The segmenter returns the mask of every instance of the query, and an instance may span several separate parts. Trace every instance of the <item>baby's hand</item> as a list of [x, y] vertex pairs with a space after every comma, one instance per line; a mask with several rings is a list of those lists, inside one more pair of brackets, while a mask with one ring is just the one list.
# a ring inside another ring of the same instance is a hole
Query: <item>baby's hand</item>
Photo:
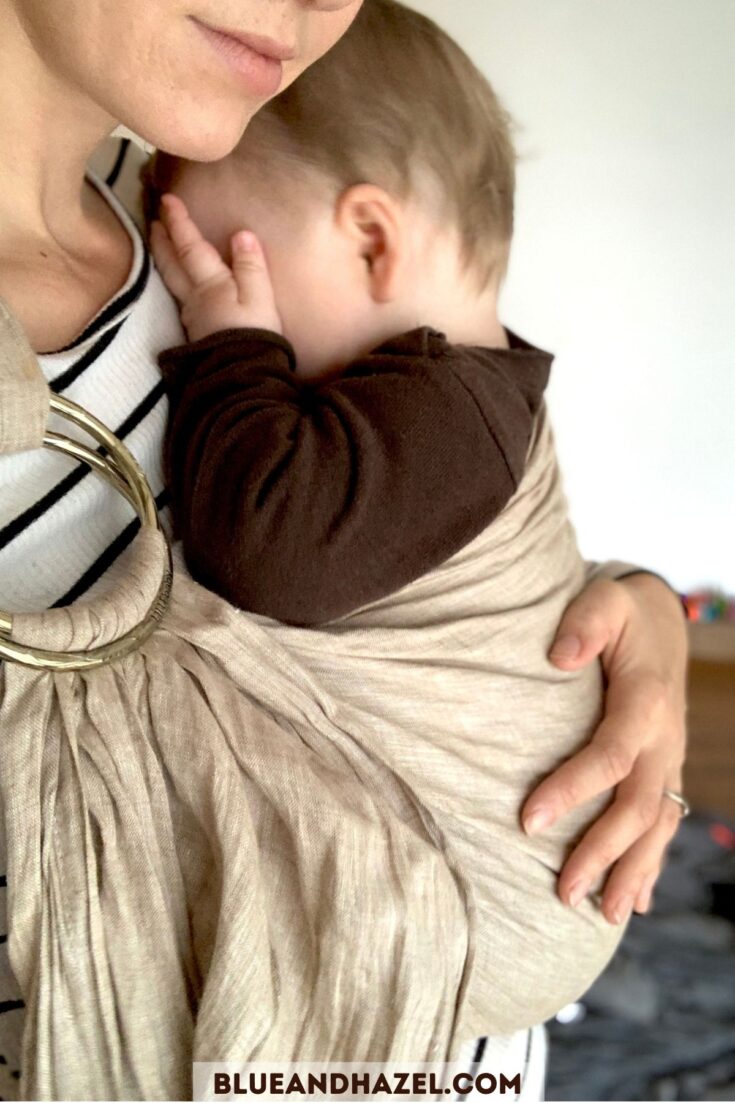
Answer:
[[168, 193], [161, 200], [161, 220], [151, 225], [151, 247], [156, 265], [168, 288], [179, 302], [182, 322], [191, 343], [225, 329], [247, 327], [263, 328], [282, 334], [282, 327], [264, 254], [255, 235], [248, 231], [241, 231], [233, 235], [231, 242], [233, 261], [231, 269], [222, 259], [212, 244], [205, 240], [180, 198]]

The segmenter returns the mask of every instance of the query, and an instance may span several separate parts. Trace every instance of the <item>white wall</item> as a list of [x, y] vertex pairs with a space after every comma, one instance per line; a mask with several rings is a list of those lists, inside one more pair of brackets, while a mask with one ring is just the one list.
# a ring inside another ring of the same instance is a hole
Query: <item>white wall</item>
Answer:
[[656, 568], [682, 589], [713, 583], [735, 593], [735, 0], [411, 0], [413, 6], [444, 25], [485, 71], [520, 126], [517, 140], [520, 156], [517, 232], [503, 309], [505, 323], [558, 355], [549, 397], [566, 484], [583, 551], [590, 558], [626, 558]]

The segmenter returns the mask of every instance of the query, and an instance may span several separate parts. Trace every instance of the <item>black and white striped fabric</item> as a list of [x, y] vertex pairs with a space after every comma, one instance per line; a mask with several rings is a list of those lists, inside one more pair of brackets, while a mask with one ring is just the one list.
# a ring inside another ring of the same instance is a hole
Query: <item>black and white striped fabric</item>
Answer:
[[[97, 173], [89, 172], [88, 179], [109, 203], [132, 241], [133, 260], [126, 283], [67, 347], [39, 358], [52, 390], [85, 406], [123, 439], [145, 471], [166, 521], [166, 502], [161, 463], [167, 404], [157, 361], [158, 352], [185, 339], [175, 304], [153, 267], [138, 227], [115, 193], [135, 186], [143, 152], [127, 140], [117, 140], [100, 151], [96, 161]], [[108, 585], [112, 576], [125, 567], [125, 550], [132, 541], [138, 524], [131, 508], [96, 476], [55, 453], [40, 451], [0, 457], [0, 607], [13, 611], [36, 610], [67, 604]], [[23, 1005], [9, 963], [7, 950], [5, 840], [0, 834], [0, 1100], [17, 1098]], [[53, 426], [68, 434], [75, 432], [67, 423]], [[109, 166], [103, 175], [97, 175], [106, 162]]]
[[[131, 508], [85, 468], [47, 450], [0, 457], [0, 605], [12, 611], [35, 610], [69, 603], [90, 592], [132, 538], [136, 526]], [[63, 349], [39, 358], [52, 390], [73, 400], [94, 413], [126, 443], [147, 473], [159, 504], [165, 504], [161, 466], [161, 447], [166, 415], [166, 399], [155, 356], [160, 349], [184, 339], [176, 307], [151, 263], [137, 226], [106, 185], [91, 175], [89, 180], [102, 192], [130, 235], [133, 243], [133, 262], [126, 284], [72, 343]], [[68, 433], [68, 426], [53, 426]]]
[[[544, 1087], [546, 1075], [548, 1041], [545, 1027], [540, 1024], [527, 1031], [521, 1031], [510, 1037], [496, 1037], [482, 1038], [466, 1044], [459, 1056], [458, 1064], [472, 1079], [473, 1088], [468, 1093], [447, 1096], [458, 1103], [465, 1101], [471, 1103], [497, 1096], [520, 1103], [541, 1103], [544, 1099]], [[512, 1082], [519, 1076], [521, 1085], [519, 1094], [512, 1094], [510, 1090], [503, 1090], [502, 1076]], [[497, 1083], [497, 1088], [493, 1088], [493, 1077]], [[466, 1080], [462, 1083], [463, 1089], [467, 1084]]]

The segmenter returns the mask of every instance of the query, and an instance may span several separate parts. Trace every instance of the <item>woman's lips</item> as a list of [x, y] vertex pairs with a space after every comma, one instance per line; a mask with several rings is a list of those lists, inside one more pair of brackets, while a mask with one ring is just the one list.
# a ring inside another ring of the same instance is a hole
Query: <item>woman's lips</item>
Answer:
[[214, 28], [192, 17], [192, 20], [220, 57], [251, 95], [261, 98], [274, 96], [280, 88], [283, 75], [283, 61], [294, 56], [294, 51], [272, 40], [237, 34]]

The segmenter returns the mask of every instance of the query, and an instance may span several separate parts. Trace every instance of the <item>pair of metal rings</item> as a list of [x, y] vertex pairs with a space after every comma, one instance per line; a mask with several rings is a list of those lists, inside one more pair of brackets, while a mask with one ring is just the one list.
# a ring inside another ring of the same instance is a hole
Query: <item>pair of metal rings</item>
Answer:
[[[162, 534], [154, 497], [143, 471], [125, 445], [98, 420], [81, 407], [69, 400], [52, 394], [50, 400], [50, 410], [82, 429], [102, 446], [103, 451], [95, 450], [78, 441], [51, 431], [46, 432], [43, 442], [45, 447], [86, 464], [94, 473], [103, 478], [131, 504], [144, 528], [151, 528]], [[89, 669], [105, 665], [134, 651], [149, 637], [159, 624], [169, 603], [172, 581], [172, 564], [169, 546], [164, 536], [165, 557], [160, 585], [153, 601], [142, 620], [132, 629], [114, 641], [85, 651], [54, 651], [35, 648], [12, 640], [13, 618], [11, 614], [0, 612], [0, 659], [39, 669], [62, 671]]]

